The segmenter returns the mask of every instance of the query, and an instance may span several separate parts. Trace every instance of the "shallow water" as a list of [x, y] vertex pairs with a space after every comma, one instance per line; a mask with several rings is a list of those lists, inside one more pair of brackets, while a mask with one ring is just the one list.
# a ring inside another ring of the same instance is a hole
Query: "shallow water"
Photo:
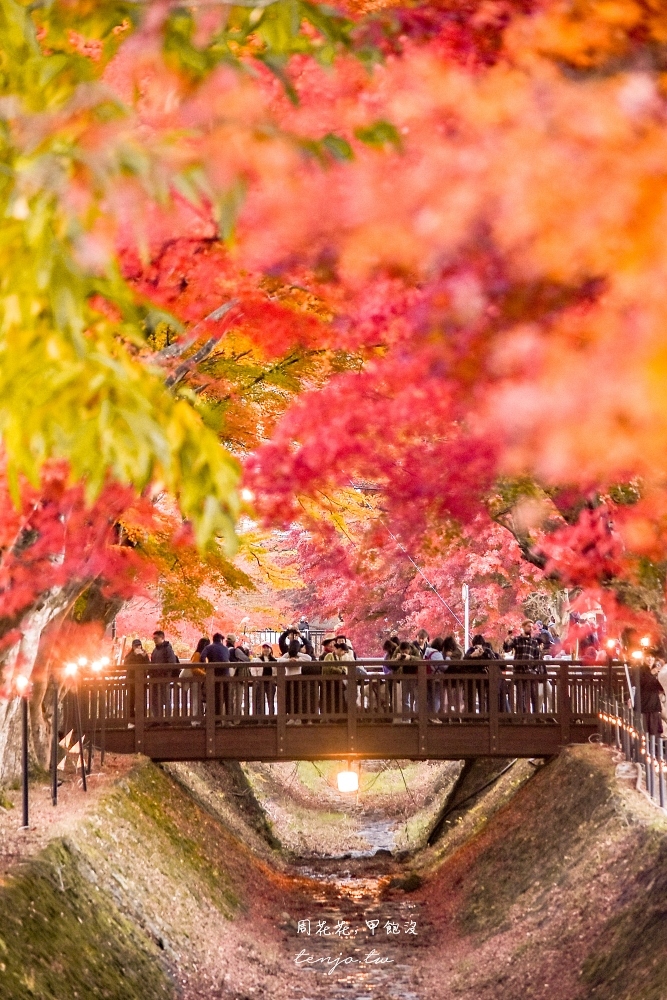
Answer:
[[403, 891], [388, 890], [392, 874], [396, 874], [396, 867], [390, 858], [373, 859], [376, 850], [392, 850], [395, 841], [396, 825], [393, 821], [369, 821], [360, 831], [368, 845], [367, 850], [352, 852], [347, 859], [313, 858], [297, 866], [297, 873], [311, 884], [309, 912], [294, 915], [295, 920], [309, 920], [309, 925], [298, 925], [293, 930], [293, 957], [298, 970], [295, 985], [295, 996], [302, 1000], [367, 1000], [375, 997], [390, 1000], [419, 1000], [421, 994], [415, 990], [414, 974], [418, 964], [419, 950], [425, 943], [425, 927], [420, 925], [420, 906]]

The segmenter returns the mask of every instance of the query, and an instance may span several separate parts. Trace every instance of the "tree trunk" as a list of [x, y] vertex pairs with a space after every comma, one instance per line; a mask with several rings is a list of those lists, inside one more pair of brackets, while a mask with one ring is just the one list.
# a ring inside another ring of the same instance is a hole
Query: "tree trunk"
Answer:
[[20, 698], [0, 702], [0, 785], [7, 784], [19, 776], [21, 767], [21, 737]]
[[[10, 686], [17, 667], [28, 676], [32, 674], [37, 660], [42, 632], [52, 620], [64, 611], [70, 601], [70, 596], [65, 589], [60, 588], [42, 597], [39, 606], [34, 607], [23, 619], [20, 626], [22, 633], [21, 639], [9, 651], [3, 666], [4, 681]], [[45, 671], [40, 671], [34, 675], [29, 709], [30, 727], [30, 750], [33, 760], [42, 767], [48, 767], [51, 732], [50, 713], [43, 703], [48, 684], [48, 678]], [[13, 780], [20, 774], [20, 698], [14, 698], [0, 704], [0, 785]]]

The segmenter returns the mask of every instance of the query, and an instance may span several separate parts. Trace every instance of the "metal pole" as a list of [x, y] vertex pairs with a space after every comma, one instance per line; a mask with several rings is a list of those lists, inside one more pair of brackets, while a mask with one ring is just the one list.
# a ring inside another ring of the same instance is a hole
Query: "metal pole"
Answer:
[[58, 693], [58, 686], [54, 676], [53, 680], [52, 741], [51, 764], [52, 805], [57, 807], [58, 791], [58, 776], [57, 772], [58, 760], [59, 731], [58, 722], [59, 716]]
[[28, 828], [29, 824], [29, 775], [28, 746], [28, 701], [27, 697], [21, 697], [22, 724], [22, 828]]
[[78, 683], [75, 696], [76, 702], [77, 731], [79, 746], [79, 752], [82, 780], [83, 791], [87, 793], [87, 784], [85, 760], [83, 746], [83, 740], [79, 691]]
[[96, 684], [96, 687], [88, 692], [89, 702], [89, 710], [88, 715], [89, 721], [92, 712], [92, 732], [90, 736], [88, 749], [86, 773], [90, 775], [92, 768], [94, 748], [94, 743], [96, 732], [96, 723], [97, 707], [99, 703], [99, 689]]

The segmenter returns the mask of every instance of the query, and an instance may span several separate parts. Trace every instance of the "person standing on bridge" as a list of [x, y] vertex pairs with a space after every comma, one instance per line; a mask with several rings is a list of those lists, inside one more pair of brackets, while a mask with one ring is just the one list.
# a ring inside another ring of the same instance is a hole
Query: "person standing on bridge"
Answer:
[[236, 638], [234, 634], [230, 634], [226, 636], [225, 644], [229, 654], [229, 662], [237, 662], [236, 649]]
[[[279, 659], [286, 662], [285, 672], [286, 676], [285, 698], [287, 715], [298, 714], [300, 710], [299, 703], [299, 690], [298, 682], [291, 682], [289, 678], [301, 673], [301, 661], [311, 661], [311, 657], [306, 653], [302, 651], [302, 645], [294, 638], [289, 644], [287, 650]], [[287, 720], [291, 722], [300, 722], [300, 720]]]
[[351, 660], [356, 660], [356, 655], [351, 641], [342, 633], [336, 635], [335, 640], [334, 651], [344, 645], [344, 651], [348, 652], [351, 655], [346, 659]]
[[539, 659], [541, 651], [541, 645], [539, 640], [533, 633], [533, 621], [526, 619], [522, 624], [522, 632], [513, 638], [509, 644], [509, 648], [513, 651], [515, 660], [528, 660]]
[[[443, 638], [438, 636], [428, 645], [424, 653], [424, 658], [427, 662], [427, 674], [432, 675], [441, 671], [444, 672], [444, 666], [440, 669], [439, 664], [444, 662], [444, 657], [442, 652], [444, 644]], [[440, 712], [441, 702], [440, 686], [438, 682], [433, 682], [430, 678], [427, 682], [427, 705], [429, 713], [435, 712], [436, 714]], [[443, 720], [436, 717], [432, 721], [439, 723]]]
[[[165, 638], [163, 630], [156, 630], [153, 635], [155, 645], [150, 657], [151, 665], [157, 665], [178, 664], [179, 660], [170, 643]], [[166, 715], [170, 709], [170, 700], [173, 693], [167, 683], [149, 685], [151, 693], [151, 711], [154, 716]], [[153, 670], [148, 673], [148, 677], [152, 680], [156, 679], [165, 680], [169, 678], [178, 677], [179, 670], [170, 670], [165, 668]]]
[[[542, 652], [542, 646], [538, 637], [534, 635], [533, 624], [532, 620], [526, 619], [522, 624], [522, 633], [514, 638], [512, 645], [515, 663], [514, 670], [515, 674], [545, 674], [545, 667], [539, 662], [533, 664], [529, 661], [539, 661]], [[517, 707], [521, 705], [521, 711], [525, 713], [530, 699], [530, 712], [537, 712], [539, 691], [537, 682], [514, 678], [514, 684], [517, 689]], [[524, 661], [517, 665], [515, 661]]]
[[262, 670], [262, 676], [272, 676], [274, 669], [266, 664], [277, 662], [277, 659], [273, 653], [273, 649], [270, 643], [264, 643], [261, 647], [261, 651], [258, 656], [253, 657], [254, 662], [263, 662], [265, 665]]
[[[212, 642], [201, 651], [201, 662], [215, 664], [214, 673], [215, 677], [229, 677], [229, 667], [216, 665], [230, 663], [230, 649], [225, 645], [222, 633], [214, 633]], [[215, 684], [215, 714], [228, 715], [230, 702], [228, 684]], [[220, 690], [222, 686], [222, 699]]]
[[[496, 654], [481, 634], [476, 634], [473, 638], [471, 647], [465, 652], [462, 662], [457, 668], [463, 673], [482, 674], [488, 673], [488, 667], [484, 661], [497, 658]], [[482, 680], [471, 680], [464, 681], [464, 704], [469, 715], [485, 711], [485, 687]]]
[[[137, 638], [133, 640], [132, 639], [131, 648], [124, 660], [124, 664], [129, 667], [139, 664], [148, 664], [150, 660], [149, 656], [143, 648], [142, 641]], [[133, 670], [131, 674], [135, 674]]]
[[417, 632], [417, 636], [414, 642], [414, 644], [419, 654], [420, 658], [425, 658], [426, 651], [429, 646], [429, 633], [423, 628]]
[[640, 668], [640, 678], [639, 683], [641, 712], [643, 717], [645, 733], [649, 736], [660, 736], [663, 731], [661, 712], [662, 708], [661, 697], [663, 689], [658, 676], [662, 664], [652, 653], [645, 657]]
[[164, 631], [160, 630], [156, 630], [153, 634], [155, 646], [151, 654], [150, 660], [152, 664], [178, 664], [179, 660], [170, 642], [166, 640]]
[[[151, 664], [179, 664], [179, 659], [171, 644], [165, 637], [165, 633], [161, 630], [156, 630], [153, 635], [155, 645], [150, 658]], [[151, 672], [149, 676], [154, 677], [178, 677], [179, 670], [159, 670]]]
[[201, 655], [204, 649], [209, 645], [210, 641], [206, 635], [200, 638], [197, 644], [197, 646], [191, 657], [191, 662], [196, 663], [201, 663]]
[[126, 683], [128, 687], [128, 717], [133, 718], [135, 714], [135, 699], [136, 693], [135, 678], [135, 665], [145, 665], [150, 662], [149, 657], [144, 649], [140, 639], [136, 638], [132, 641], [131, 648], [124, 660], [124, 664], [127, 668], [126, 673]]
[[[463, 650], [456, 640], [453, 634], [448, 634], [443, 641], [442, 653], [444, 661], [450, 661], [461, 660], [463, 657]], [[447, 668], [452, 672], [456, 672], [454, 668]]]
[[[255, 672], [257, 679], [254, 685], [254, 702], [256, 714], [265, 715], [273, 713], [275, 697], [275, 683], [259, 678], [269, 678], [273, 676], [273, 668], [271, 664], [277, 662], [271, 644], [265, 642], [260, 648], [260, 652], [251, 658], [253, 663], [260, 663], [264, 665], [260, 668], [252, 668]], [[257, 674], [260, 669], [262, 674]]]
[[333, 654], [334, 652], [335, 636], [331, 634], [325, 636], [322, 642], [322, 651], [319, 658], [320, 661], [324, 661], [328, 654]]
[[[201, 662], [208, 663], [229, 663], [230, 659], [230, 651], [227, 645], [225, 645], [222, 634], [214, 633], [212, 642], [201, 651]], [[216, 668], [216, 676], [229, 676], [229, 668]]]
[[279, 636], [278, 643], [281, 654], [281, 658], [285, 656], [291, 643], [296, 642], [299, 647], [300, 652], [305, 645], [305, 641], [297, 626], [291, 625]]

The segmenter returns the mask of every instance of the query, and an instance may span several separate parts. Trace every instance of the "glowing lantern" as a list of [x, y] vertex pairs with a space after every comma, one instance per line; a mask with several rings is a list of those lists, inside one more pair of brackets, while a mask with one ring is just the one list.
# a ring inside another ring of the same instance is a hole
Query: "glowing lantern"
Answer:
[[82, 667], [86, 666], [88, 662], [87, 658], [82, 656], [78, 660], [78, 664], [81, 668]]
[[358, 791], [359, 785], [358, 775], [355, 771], [349, 770], [338, 772], [337, 779], [337, 784], [339, 792], [348, 793], [352, 793]]
[[609, 638], [611, 639], [608, 639], [606, 644], [608, 649], [611, 650], [615, 648], [616, 646], [616, 640]]
[[632, 652], [632, 658], [637, 661], [641, 660], [643, 657], [643, 653], [641, 650], [637, 650]]
[[28, 678], [24, 675], [18, 675], [15, 679], [14, 684], [20, 696], [24, 695], [29, 684]]
[[644, 648], [645, 648], [649, 647], [650, 643], [650, 637], [646, 636], [640, 640], [640, 645]]
[[72, 677], [76, 675], [78, 669], [78, 665], [74, 661], [66, 664], [64, 671], [65, 676]]

